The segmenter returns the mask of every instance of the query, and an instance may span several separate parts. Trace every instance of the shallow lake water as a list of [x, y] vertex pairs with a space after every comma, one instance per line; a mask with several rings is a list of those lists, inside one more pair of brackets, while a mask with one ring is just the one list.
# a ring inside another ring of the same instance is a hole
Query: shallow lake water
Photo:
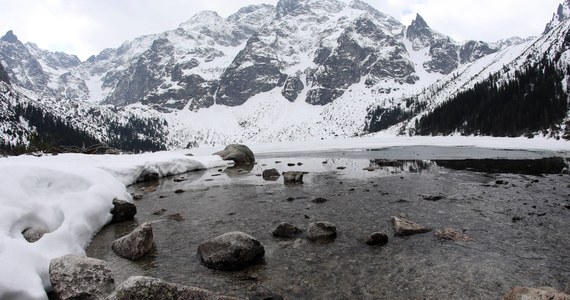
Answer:
[[[118, 284], [133, 275], [150, 276], [177, 283], [205, 288], [220, 294], [245, 298], [279, 295], [287, 299], [499, 299], [514, 286], [550, 286], [563, 291], [570, 280], [570, 211], [564, 204], [570, 202], [570, 176], [558, 174], [568, 164], [565, 156], [556, 153], [458, 148], [408, 147], [365, 151], [259, 155], [251, 170], [217, 169], [190, 173], [129, 187], [131, 192], [143, 195], [143, 199], [135, 202], [138, 209], [136, 221], [106, 226], [94, 239], [87, 251], [87, 255], [109, 261]], [[265, 260], [260, 264], [238, 272], [212, 271], [201, 264], [195, 249], [205, 240], [230, 231], [242, 231], [256, 237], [265, 247]], [[113, 240], [126, 234], [141, 222], [153, 222], [155, 249], [150, 256], [134, 262], [115, 256], [110, 247]], [[275, 239], [270, 232], [282, 221], [304, 228], [313, 221], [329, 221], [337, 226], [339, 236], [331, 243], [313, 243], [301, 236], [296, 239]], [[391, 216], [404, 216], [413, 221], [435, 229], [449, 227], [461, 230], [473, 239], [466, 243], [438, 239], [433, 232], [406, 237], [394, 237], [390, 222]], [[308, 172], [302, 185], [285, 186], [281, 177], [278, 181], [263, 181], [261, 171], [271, 168]], [[367, 236], [376, 231], [385, 231], [389, 236], [389, 244], [379, 247], [367, 246], [364, 242]], [[185, 220], [179, 221], [167, 218], [172, 213], [179, 213]], [[426, 201], [424, 195], [443, 196], [439, 201]], [[317, 197], [328, 199], [324, 204], [310, 202]], [[163, 215], [152, 214], [162, 209], [166, 210]]]

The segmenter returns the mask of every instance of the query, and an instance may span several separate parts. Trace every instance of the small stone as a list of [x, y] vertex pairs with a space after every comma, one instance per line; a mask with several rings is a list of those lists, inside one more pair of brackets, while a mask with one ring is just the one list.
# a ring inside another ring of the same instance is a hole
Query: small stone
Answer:
[[438, 201], [444, 198], [444, 196], [440, 195], [421, 195], [424, 200], [431, 201]]
[[301, 166], [304, 164], [300, 162], [299, 163], [298, 161], [297, 166]]
[[177, 194], [180, 194], [186, 192], [182, 189], [179, 189], [175, 190], [176, 195]]
[[435, 231], [435, 236], [442, 239], [454, 241], [460, 241], [465, 242], [470, 241], [473, 239], [461, 231], [451, 228], [442, 228], [444, 229], [439, 229]]
[[396, 236], [404, 236], [425, 233], [431, 231], [431, 229], [405, 219], [393, 216], [391, 220], [392, 225]]
[[163, 199], [168, 197], [164, 195], [162, 195], [158, 197], [160, 198], [158, 199]]
[[513, 216], [512, 218], [512, 222], [515, 223], [519, 221], [525, 220], [524, 219], [524, 217], [520, 216]]
[[154, 210], [153, 215], [155, 215], [160, 216], [164, 214], [167, 210], [163, 208], [160, 209], [155, 211]]
[[303, 184], [303, 172], [289, 171], [283, 173], [284, 182], [286, 185], [299, 184]]
[[172, 181], [177, 182], [183, 182], [188, 180], [184, 178], [183, 178], [177, 178]]
[[295, 163], [288, 163], [287, 166], [291, 166], [289, 167], [295, 166]]
[[214, 177], [221, 176], [221, 174], [213, 174], [210, 176]]
[[266, 169], [268, 170], [263, 170], [262, 175], [263, 179], [267, 181], [276, 181], [282, 175], [280, 175], [278, 170], [276, 169]]
[[338, 170], [343, 170], [347, 168], [343, 166], [342, 166], [337, 167]]
[[139, 176], [139, 179], [138, 177], [137, 182], [150, 182], [159, 180], [161, 176], [159, 175], [161, 174], [157, 173], [153, 172], [154, 173], [149, 173]]
[[288, 238], [292, 238], [297, 236], [302, 233], [301, 229], [291, 224], [287, 223], [281, 223], [274, 229], [272, 233], [274, 237]]
[[288, 197], [286, 200], [286, 201], [291, 202], [295, 200], [295, 198], [293, 197]]
[[331, 240], [336, 238], [337, 234], [337, 229], [334, 224], [329, 222], [322, 221], [320, 222], [314, 222], [309, 224], [307, 231], [307, 239], [315, 241], [320, 240]]
[[118, 255], [125, 258], [132, 260], [136, 260], [141, 258], [147, 254], [152, 249], [153, 241], [153, 232], [152, 228], [151, 223], [143, 223], [129, 234], [123, 237], [116, 240], [112, 243], [112, 250]]
[[318, 204], [327, 202], [328, 200], [324, 198], [318, 197], [320, 198], [318, 198], [311, 200], [311, 202], [316, 203]]
[[134, 194], [132, 196], [134, 201], [135, 200], [141, 200], [143, 199], [143, 195], [139, 194]]
[[388, 243], [388, 236], [383, 232], [375, 232], [373, 233], [367, 237], [366, 242], [366, 244], [371, 246], [384, 245]]
[[509, 183], [503, 180], [497, 180], [494, 182], [498, 185], [505, 185]]
[[172, 213], [174, 214], [170, 214], [166, 217], [169, 219], [177, 221], [183, 221], [184, 219], [184, 218], [181, 214], [177, 213]]

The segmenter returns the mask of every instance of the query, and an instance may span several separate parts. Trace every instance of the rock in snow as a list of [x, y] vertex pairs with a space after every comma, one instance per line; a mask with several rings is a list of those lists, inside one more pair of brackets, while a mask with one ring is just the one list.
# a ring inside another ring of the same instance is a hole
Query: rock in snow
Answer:
[[184, 300], [188, 299], [199, 300], [225, 300], [238, 299], [236, 298], [215, 295], [213, 292], [199, 288], [170, 283], [155, 278], [140, 276], [134, 276], [129, 278], [119, 286], [117, 288], [106, 300]]
[[71, 255], [67, 255], [52, 260], [50, 264], [49, 271], [50, 279], [55, 293], [60, 300], [71, 299], [102, 299], [111, 293], [115, 287], [114, 280], [112, 273], [106, 262], [96, 259]]
[[431, 229], [420, 225], [405, 219], [393, 216], [391, 220], [392, 225], [396, 236], [404, 236], [417, 234], [424, 233], [431, 231]]
[[264, 248], [258, 240], [251, 236], [242, 232], [230, 232], [206, 241], [199, 245], [198, 249], [198, 253], [203, 263], [210, 268], [222, 270], [239, 270], [259, 262], [263, 257], [265, 253]]
[[132, 203], [123, 200], [115, 199], [113, 201], [114, 208], [110, 211], [113, 216], [112, 223], [117, 223], [126, 221], [133, 220], [137, 212], [136, 206]]
[[112, 248], [115, 253], [120, 256], [132, 260], [136, 260], [141, 258], [147, 254], [152, 249], [153, 243], [153, 232], [151, 223], [143, 223], [129, 234], [123, 237], [116, 240], [112, 243]]
[[30, 243], [33, 243], [39, 240], [43, 237], [43, 235], [49, 232], [48, 230], [42, 227], [34, 227], [26, 229], [22, 233], [22, 234], [26, 240]]
[[218, 155], [224, 160], [230, 160], [234, 161], [235, 165], [249, 165], [255, 163], [255, 158], [253, 153], [247, 146], [239, 144], [233, 144], [226, 146], [224, 150], [215, 153], [212, 155]]

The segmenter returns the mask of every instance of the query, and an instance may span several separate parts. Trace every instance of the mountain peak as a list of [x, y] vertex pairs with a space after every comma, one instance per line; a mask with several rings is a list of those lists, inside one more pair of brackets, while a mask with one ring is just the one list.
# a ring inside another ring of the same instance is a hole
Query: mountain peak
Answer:
[[552, 20], [547, 24], [545, 30], [543, 34], [547, 33], [553, 29], [562, 22], [567, 19], [570, 18], [570, 0], [565, 0], [563, 3], [559, 4], [557, 11], [553, 14]]
[[301, 4], [302, 0], [279, 0], [276, 7], [276, 12], [277, 18], [281, 18], [295, 11], [301, 7]]
[[9, 30], [0, 40], [3, 41], [11, 43], [15, 43], [19, 41], [16, 35], [15, 36], [12, 30]]
[[425, 28], [429, 28], [428, 24], [427, 23], [420, 14], [417, 14], [415, 20], [413, 20], [410, 26], [411, 27], [413, 27], [417, 29]]

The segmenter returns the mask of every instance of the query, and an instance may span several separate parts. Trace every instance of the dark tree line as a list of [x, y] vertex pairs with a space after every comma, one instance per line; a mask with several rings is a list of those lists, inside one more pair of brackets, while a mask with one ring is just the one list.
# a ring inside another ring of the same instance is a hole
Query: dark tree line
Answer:
[[371, 133], [387, 129], [392, 126], [414, 117], [425, 108], [427, 104], [425, 102], [419, 103], [416, 97], [405, 99], [406, 107], [402, 109], [401, 105], [391, 108], [384, 108], [379, 106], [368, 110], [368, 114], [366, 120], [365, 130]]
[[[13, 107], [14, 115], [10, 118], [15, 121], [21, 118], [27, 120], [28, 124], [37, 130], [29, 135], [29, 145], [19, 144], [14, 146], [6, 141], [0, 143], [0, 154], [13, 155], [36, 151], [48, 151], [53, 148], [61, 146], [72, 147], [81, 147], [104, 143], [120, 150], [135, 152], [165, 150], [164, 137], [161, 129], [166, 126], [165, 122], [158, 119], [146, 119], [131, 117], [124, 124], [115, 121], [107, 120], [104, 124], [107, 136], [100, 140], [85, 130], [78, 128], [63, 118], [54, 115], [38, 107], [25, 103], [20, 103]], [[21, 137], [28, 133], [16, 132]]]
[[[470, 89], [460, 93], [425, 116], [416, 125], [416, 134], [426, 135], [450, 134], [457, 131], [464, 135], [519, 136], [524, 134], [552, 128], [562, 123], [567, 114], [568, 108], [568, 100], [563, 88], [564, 72], [556, 68], [553, 62], [544, 59], [534, 66], [529, 66], [520, 71], [516, 71], [513, 79], [503, 82], [500, 74], [492, 75], [487, 79]], [[570, 70], [566, 70], [569, 75]]]

